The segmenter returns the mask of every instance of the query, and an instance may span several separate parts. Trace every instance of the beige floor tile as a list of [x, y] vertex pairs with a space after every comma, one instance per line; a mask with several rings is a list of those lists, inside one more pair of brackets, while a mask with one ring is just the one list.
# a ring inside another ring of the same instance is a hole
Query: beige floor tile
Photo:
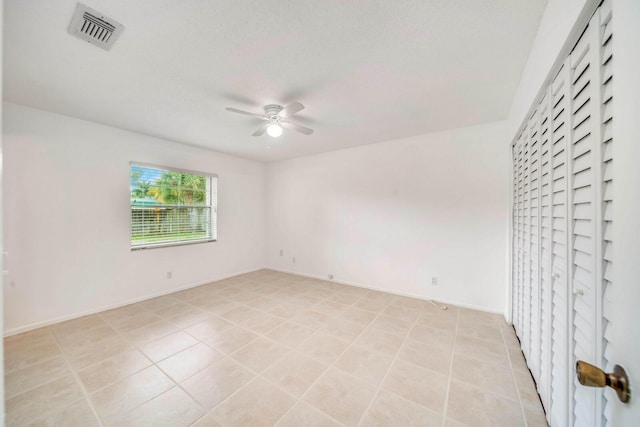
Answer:
[[152, 341], [170, 334], [177, 331], [179, 329], [174, 325], [165, 321], [159, 321], [128, 332], [127, 335], [130, 340], [139, 345]]
[[65, 407], [61, 406], [57, 408], [51, 413], [43, 414], [34, 420], [32, 425], [40, 427], [97, 427], [101, 425], [86, 399], [83, 398]]
[[80, 351], [85, 348], [90, 347], [103, 340], [116, 337], [118, 334], [115, 329], [106, 324], [82, 331], [82, 330], [75, 331], [72, 333], [64, 333], [56, 332], [55, 334], [58, 342], [65, 352]]
[[119, 317], [113, 316], [103, 317], [104, 320], [113, 327], [122, 332], [127, 332], [144, 327], [162, 320], [162, 318], [152, 312], [145, 310], [137, 310], [139, 311], [131, 312], [125, 316]]
[[370, 329], [377, 329], [386, 332], [404, 336], [408, 333], [412, 325], [412, 322], [404, 319], [400, 319], [383, 315], [379, 315], [369, 326]]
[[337, 302], [346, 305], [352, 305], [359, 301], [360, 297], [356, 295], [348, 293], [335, 293], [334, 295], [328, 298], [328, 301]]
[[423, 427], [442, 426], [442, 415], [436, 413], [422, 406], [401, 397], [399, 395], [381, 390], [372, 403], [370, 408], [365, 415], [360, 426], [365, 427], [400, 427], [419, 426]]
[[175, 381], [179, 382], [183, 381], [189, 377], [202, 370], [216, 361], [223, 357], [223, 355], [205, 344], [199, 343], [180, 352], [158, 363], [157, 366], [161, 369]]
[[494, 324], [490, 325], [479, 323], [465, 323], [459, 322], [457, 333], [460, 335], [476, 338], [495, 343], [499, 345], [503, 345], [503, 340], [501, 330], [500, 332], [500, 327]]
[[354, 342], [355, 344], [362, 345], [388, 356], [394, 356], [400, 349], [405, 339], [404, 336], [383, 331], [379, 329], [368, 327]]
[[[280, 426], [383, 425], [423, 426], [442, 425], [445, 397], [451, 365], [454, 386], [445, 425], [452, 427], [489, 424], [506, 425], [546, 425], [543, 411], [513, 328], [499, 315], [450, 306], [444, 311], [426, 301], [267, 270], [262, 270], [5, 338], [5, 376], [8, 425], [89, 426], [97, 424], [96, 412], [83, 396], [81, 384], [86, 384], [93, 404], [107, 426], [119, 419], [123, 425], [193, 425], [200, 427], [245, 424], [276, 423]], [[79, 376], [73, 378], [68, 366]], [[297, 396], [304, 397], [295, 406]]]
[[400, 319], [407, 322], [412, 323], [414, 322], [420, 313], [420, 310], [403, 307], [396, 305], [389, 305], [382, 313], [383, 315]]
[[219, 317], [210, 315], [209, 317], [189, 327], [185, 328], [185, 331], [199, 340], [203, 340], [216, 334], [217, 332], [222, 331], [233, 326], [230, 322]]
[[499, 364], [502, 366], [508, 366], [508, 360], [506, 348], [503, 344], [496, 344], [491, 342], [469, 337], [459, 335], [456, 337], [455, 350], [454, 350], [456, 354], [463, 354], [478, 360]]
[[254, 316], [240, 323], [241, 326], [257, 334], [263, 335], [272, 330], [284, 322], [284, 319], [265, 313], [261, 313]]
[[187, 427], [205, 414], [204, 410], [188, 395], [183, 390], [178, 387], [174, 387], [158, 396], [146, 403], [132, 410], [112, 424], [113, 426], [130, 427], [158, 427], [162, 426], [181, 427]]
[[184, 381], [181, 385], [185, 390], [199, 402], [204, 409], [208, 410], [217, 405], [233, 393], [253, 379], [255, 375], [228, 357], [218, 361], [195, 375]]
[[171, 356], [181, 351], [198, 343], [198, 341], [190, 335], [182, 331], [179, 331], [159, 339], [143, 345], [139, 349], [154, 362], [158, 362]]
[[307, 309], [300, 306], [292, 303], [288, 303], [284, 303], [279, 305], [267, 311], [273, 315], [284, 319], [289, 320], [293, 318], [301, 313]]
[[89, 366], [115, 356], [127, 350], [134, 348], [132, 343], [121, 336], [117, 335], [98, 342], [90, 346], [81, 348], [74, 351], [66, 352], [66, 356], [74, 370], [81, 370]]
[[525, 358], [520, 348], [508, 348], [508, 354], [511, 364], [513, 370], [522, 372], [529, 373], [529, 370], [527, 366]]
[[389, 302], [383, 300], [364, 298], [362, 298], [354, 304], [354, 307], [375, 313], [380, 313], [389, 306]]
[[338, 423], [325, 414], [305, 403], [300, 401], [277, 423], [276, 427], [341, 427]]
[[101, 312], [98, 315], [106, 322], [117, 328], [121, 325], [128, 322], [132, 317], [135, 317], [141, 313], [149, 311], [143, 308], [138, 304], [132, 304]]
[[330, 320], [332, 316], [310, 309], [299, 314], [291, 320], [302, 325], [313, 329], [317, 329], [323, 327], [326, 322]]
[[435, 346], [431, 343], [408, 338], [398, 354], [398, 360], [402, 360], [431, 370], [444, 373], [449, 371], [453, 354], [451, 350], [444, 350]]
[[454, 380], [451, 381], [447, 410], [447, 417], [462, 423], [475, 426], [525, 426], [521, 408], [517, 401], [504, 398], [479, 388]]
[[164, 319], [168, 319], [180, 315], [187, 313], [193, 309], [194, 307], [186, 303], [181, 301], [177, 301], [176, 303], [153, 310], [153, 313], [163, 318]]
[[456, 329], [457, 321], [457, 312], [453, 310], [441, 310], [437, 312], [424, 311], [417, 317], [415, 325], [421, 327], [425, 327], [448, 330], [452, 331]]
[[286, 321], [286, 322], [280, 325], [266, 334], [266, 336], [282, 344], [292, 347], [295, 347], [315, 332], [311, 329], [293, 322]]
[[172, 305], [180, 301], [181, 300], [173, 296], [176, 294], [170, 294], [172, 295], [167, 295], [154, 298], [139, 303], [141, 307], [151, 311], [155, 310]]
[[462, 354], [456, 354], [453, 362], [452, 377], [462, 382], [474, 385], [481, 385], [489, 391], [507, 398], [512, 398], [517, 395], [512, 371], [503, 365], [478, 360]]
[[93, 392], [141, 370], [151, 365], [153, 363], [139, 351], [132, 349], [121, 353], [111, 358], [98, 363], [98, 364], [90, 366], [78, 372], [78, 376], [89, 393]]
[[315, 332], [299, 345], [298, 349], [307, 355], [323, 363], [328, 364], [333, 363], [349, 345], [349, 342], [326, 334], [321, 332]]
[[243, 347], [258, 338], [259, 336], [243, 328], [236, 326], [216, 332], [215, 334], [205, 340], [204, 343], [225, 354], [229, 354]]
[[45, 339], [52, 340], [52, 334], [49, 327], [43, 327], [45, 328], [40, 328], [26, 332], [10, 336], [4, 338], [4, 347], [6, 351], [19, 351], [25, 345], [31, 345], [35, 342]]
[[351, 345], [340, 357], [333, 366], [362, 380], [368, 383], [372, 386], [377, 387], [383, 379], [389, 368], [393, 359], [390, 357], [382, 354], [363, 346]]
[[32, 366], [15, 371], [6, 375], [4, 379], [5, 391], [5, 399], [8, 399], [55, 380], [69, 375], [71, 373], [68, 368], [65, 360], [61, 355]]
[[251, 302], [251, 307], [258, 310], [267, 311], [281, 304], [282, 301], [276, 298], [264, 296], [262, 296]]
[[227, 426], [272, 426], [295, 404], [295, 399], [262, 379], [257, 377], [218, 406], [211, 412], [211, 416], [221, 424]]
[[15, 339], [5, 341], [6, 345], [4, 363], [5, 375], [20, 369], [40, 363], [52, 358], [61, 354], [61, 352], [53, 337], [48, 331], [44, 332], [38, 331], [38, 335], [27, 335], [20, 337], [10, 337]]
[[235, 307], [228, 311], [219, 314], [219, 316], [228, 321], [238, 324], [242, 322], [247, 320], [253, 316], [260, 314], [260, 311], [243, 305], [240, 305]]
[[415, 325], [409, 333], [409, 339], [413, 339], [427, 344], [435, 348], [439, 348], [443, 350], [452, 350], [456, 336], [455, 329], [447, 329], [433, 328], [422, 325]]
[[520, 400], [522, 405], [525, 409], [530, 409], [534, 410], [541, 407], [540, 399], [538, 394], [532, 377], [529, 371], [523, 372], [517, 371], [513, 371], [514, 380], [519, 393]]
[[213, 314], [219, 315], [225, 312], [227, 312], [238, 306], [238, 303], [221, 298], [213, 298], [213, 300], [211, 301], [199, 303], [198, 301], [191, 301], [192, 304], [197, 306], [204, 310]]
[[94, 407], [100, 415], [102, 420], [109, 424], [121, 417], [125, 413], [141, 405], [173, 387], [176, 384], [171, 380], [155, 366], [151, 366], [90, 395], [91, 400]]
[[313, 310], [320, 312], [329, 316], [338, 316], [345, 312], [350, 306], [339, 302], [333, 301], [331, 299], [327, 300], [321, 301], [315, 305], [314, 304]]
[[270, 339], [264, 338], [258, 338], [258, 339], [243, 347], [230, 355], [233, 359], [252, 370], [259, 373], [275, 363], [288, 352], [287, 348]]
[[9, 399], [5, 401], [6, 419], [7, 426], [24, 426], [29, 425], [38, 419], [59, 409], [66, 407], [83, 398], [82, 392], [79, 386], [75, 380], [70, 374], [66, 376], [43, 385]]
[[167, 323], [168, 322], [180, 328], [186, 328], [193, 325], [205, 320], [211, 315], [211, 313], [194, 307], [188, 312], [167, 319]]
[[368, 326], [364, 324], [347, 321], [338, 317], [331, 317], [319, 330], [336, 337], [350, 342], [359, 336]]
[[547, 422], [545, 413], [542, 406], [539, 405], [534, 408], [528, 409], [530, 408], [524, 408], [524, 412], [526, 421], [528, 427], [549, 427]]
[[395, 361], [382, 386], [382, 389], [395, 393], [406, 399], [424, 406], [439, 414], [443, 414], [448, 380], [448, 371], [444, 374], [429, 370], [416, 365], [398, 360]]
[[375, 393], [375, 388], [360, 380], [334, 368], [330, 368], [314, 385], [306, 394], [303, 400], [342, 423], [355, 426], [367, 408]]
[[83, 333], [94, 328], [107, 325], [106, 324], [103, 319], [96, 315], [89, 315], [55, 324], [50, 327], [51, 331], [57, 336], [73, 335], [75, 333]]
[[377, 314], [369, 311], [363, 310], [354, 306], [349, 306], [345, 311], [340, 314], [340, 317], [351, 322], [357, 323], [365, 325], [369, 325], [377, 316]]
[[222, 425], [215, 420], [210, 414], [206, 414], [205, 416], [201, 418], [192, 425], [191, 427], [222, 427]]
[[425, 305], [429, 302], [427, 301], [407, 296], [393, 295], [391, 301], [391, 305], [399, 307], [406, 310], [421, 311]]
[[281, 359], [262, 373], [262, 375], [293, 395], [299, 397], [309, 388], [326, 369], [327, 366], [298, 352], [291, 351]]

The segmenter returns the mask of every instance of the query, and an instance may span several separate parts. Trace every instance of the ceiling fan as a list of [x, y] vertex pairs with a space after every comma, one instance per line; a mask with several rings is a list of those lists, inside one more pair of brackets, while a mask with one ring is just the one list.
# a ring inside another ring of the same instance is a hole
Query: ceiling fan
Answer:
[[226, 110], [232, 112], [258, 118], [266, 122], [251, 135], [256, 136], [262, 136], [265, 132], [272, 137], [278, 137], [283, 133], [283, 128], [291, 129], [306, 135], [312, 134], [313, 130], [304, 126], [294, 123], [290, 121], [291, 117], [305, 108], [303, 104], [299, 102], [293, 102], [285, 107], [275, 104], [265, 105], [263, 114], [257, 114], [233, 108], [227, 106]]

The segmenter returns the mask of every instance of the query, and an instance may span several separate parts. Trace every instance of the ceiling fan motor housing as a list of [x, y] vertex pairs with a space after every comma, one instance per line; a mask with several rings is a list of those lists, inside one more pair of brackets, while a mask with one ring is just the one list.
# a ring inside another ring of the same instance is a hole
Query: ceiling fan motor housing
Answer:
[[269, 120], [272, 120], [276, 118], [283, 109], [283, 107], [279, 105], [275, 104], [271, 104], [264, 107], [265, 115]]

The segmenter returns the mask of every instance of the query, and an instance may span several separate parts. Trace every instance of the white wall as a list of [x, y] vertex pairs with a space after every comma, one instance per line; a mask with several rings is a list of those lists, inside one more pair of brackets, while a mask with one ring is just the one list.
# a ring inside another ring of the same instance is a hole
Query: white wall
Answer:
[[[10, 272], [5, 278], [5, 332], [11, 333], [45, 323], [173, 290], [264, 267], [264, 164], [258, 163], [68, 117], [7, 103], [4, 107], [4, 207], [5, 248], [9, 253], [5, 266]], [[218, 242], [131, 252], [129, 242], [129, 161], [135, 161], [219, 174], [219, 191]], [[173, 280], [166, 279], [166, 271], [173, 271]]]
[[[267, 265], [272, 268], [325, 278], [332, 273], [336, 280], [474, 307], [495, 312], [504, 312], [506, 241], [509, 157], [505, 153], [506, 134], [504, 122], [484, 125], [374, 144], [271, 164], [267, 165]], [[431, 276], [438, 276], [439, 285], [431, 286]]]

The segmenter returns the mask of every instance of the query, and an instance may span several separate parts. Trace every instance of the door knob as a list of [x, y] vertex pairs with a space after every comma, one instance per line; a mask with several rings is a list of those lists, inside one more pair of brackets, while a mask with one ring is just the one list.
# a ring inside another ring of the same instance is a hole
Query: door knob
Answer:
[[613, 373], [606, 373], [601, 369], [586, 362], [578, 360], [576, 364], [576, 372], [578, 380], [582, 385], [590, 387], [603, 387], [608, 386], [615, 390], [620, 400], [624, 403], [628, 402], [630, 398], [630, 389], [628, 377], [625, 370], [620, 365], [615, 365]]

